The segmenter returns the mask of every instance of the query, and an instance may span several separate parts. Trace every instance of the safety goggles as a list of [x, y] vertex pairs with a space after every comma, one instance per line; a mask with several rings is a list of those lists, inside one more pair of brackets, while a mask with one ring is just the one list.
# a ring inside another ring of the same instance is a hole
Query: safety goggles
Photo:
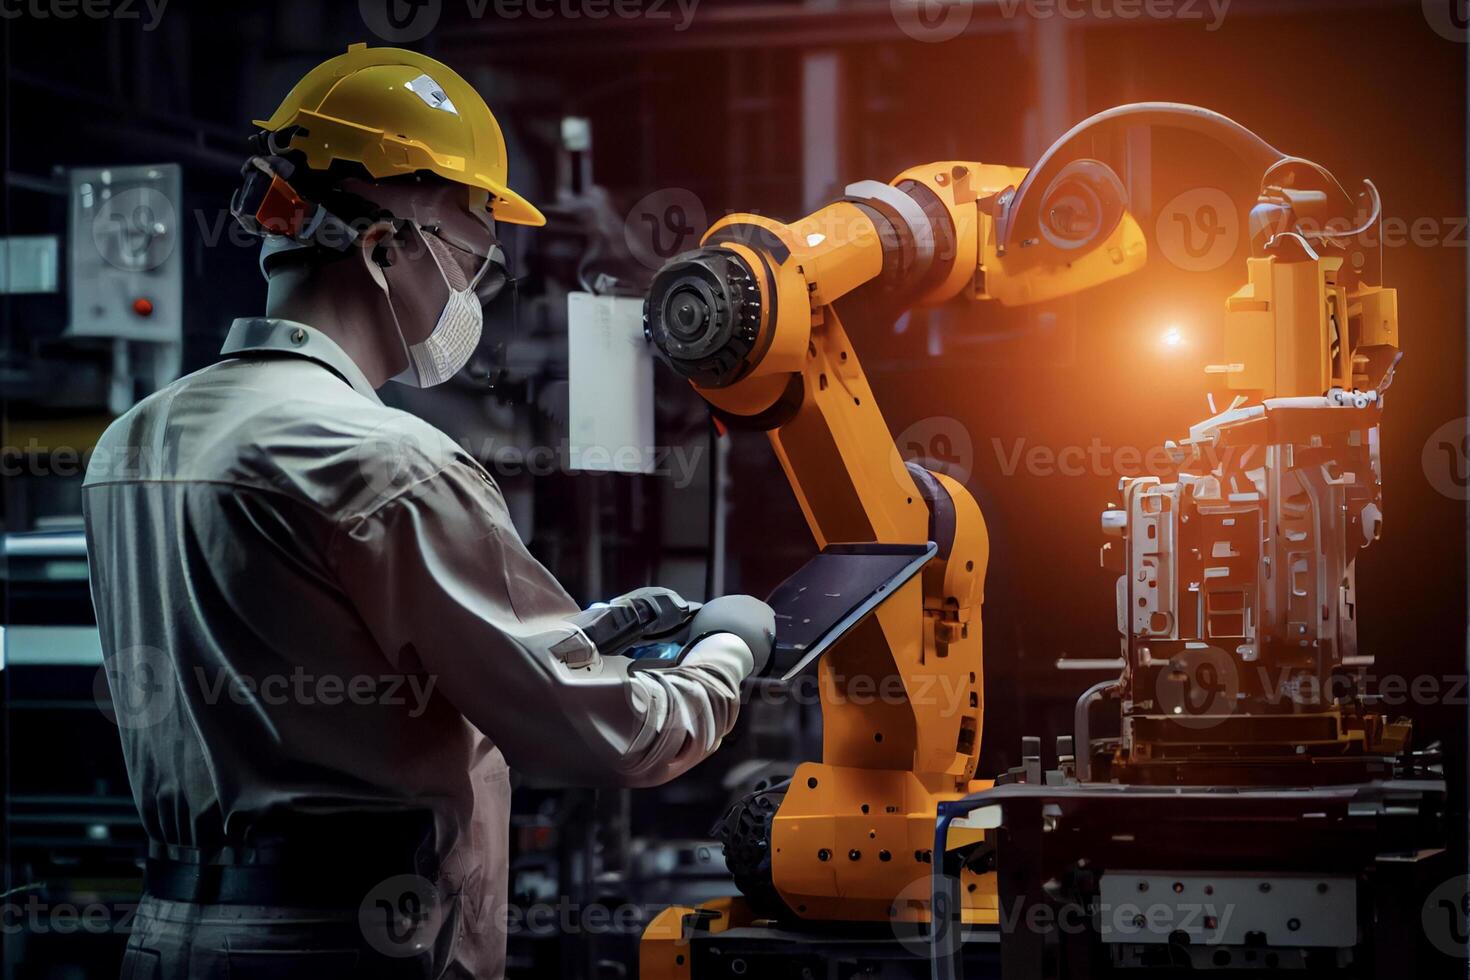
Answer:
[[498, 296], [510, 278], [505, 250], [488, 228], [486, 241], [473, 243], [440, 223], [418, 225], [422, 232], [448, 248], [456, 266], [465, 273], [468, 288], [474, 291], [482, 306], [487, 305]]

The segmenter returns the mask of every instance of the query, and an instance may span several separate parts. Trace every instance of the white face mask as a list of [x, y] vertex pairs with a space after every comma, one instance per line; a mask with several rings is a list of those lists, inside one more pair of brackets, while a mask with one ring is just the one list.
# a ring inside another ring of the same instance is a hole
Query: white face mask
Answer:
[[414, 344], [405, 343], [410, 365], [392, 380], [424, 389], [449, 380], [468, 363], [480, 340], [483, 324], [483, 310], [479, 299], [461, 267], [449, 252], [447, 247], [431, 233], [423, 233], [421, 237], [445, 282], [449, 295], [434, 328], [424, 340]]
[[440, 313], [440, 319], [426, 338], [409, 346], [409, 367], [393, 380], [425, 388], [440, 385], [458, 373], [469, 361], [479, 344], [479, 333], [485, 324], [485, 314], [465, 273], [442, 242], [429, 231], [422, 235], [450, 293]]

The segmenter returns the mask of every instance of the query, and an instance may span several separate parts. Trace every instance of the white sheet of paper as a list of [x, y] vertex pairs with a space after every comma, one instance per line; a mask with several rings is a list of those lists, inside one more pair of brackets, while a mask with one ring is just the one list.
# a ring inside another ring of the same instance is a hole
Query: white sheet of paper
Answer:
[[642, 330], [642, 300], [631, 297], [598, 296], [587, 292], [573, 292], [568, 295], [569, 417], [569, 467], [575, 470], [652, 474], [656, 460], [653, 417], [654, 357]]

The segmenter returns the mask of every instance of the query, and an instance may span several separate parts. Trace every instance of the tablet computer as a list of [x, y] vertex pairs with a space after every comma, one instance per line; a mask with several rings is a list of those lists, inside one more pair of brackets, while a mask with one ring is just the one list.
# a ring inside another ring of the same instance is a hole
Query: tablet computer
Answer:
[[919, 573], [938, 551], [933, 541], [922, 544], [843, 543], [829, 545], [774, 590], [766, 600], [776, 613], [776, 639], [769, 676], [789, 681], [815, 666], [821, 656], [895, 591]]

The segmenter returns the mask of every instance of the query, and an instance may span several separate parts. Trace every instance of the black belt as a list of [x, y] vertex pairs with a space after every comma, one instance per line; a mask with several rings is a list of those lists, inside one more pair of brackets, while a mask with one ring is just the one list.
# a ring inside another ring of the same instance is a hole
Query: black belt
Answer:
[[418, 874], [433, 880], [438, 872], [429, 839], [433, 817], [422, 810], [381, 814], [358, 814], [348, 819], [292, 817], [288, 825], [280, 822], [249, 847], [238, 845], [207, 850], [151, 843], [145, 876], [145, 893], [160, 899], [201, 904], [269, 905], [357, 909], [373, 889], [395, 876]]
[[205, 904], [265, 905], [356, 909], [377, 886], [398, 874], [412, 873], [402, 868], [369, 871], [361, 866], [325, 866], [311, 862], [296, 864], [210, 864], [151, 857], [147, 860], [144, 885], [146, 895], [165, 900]]

